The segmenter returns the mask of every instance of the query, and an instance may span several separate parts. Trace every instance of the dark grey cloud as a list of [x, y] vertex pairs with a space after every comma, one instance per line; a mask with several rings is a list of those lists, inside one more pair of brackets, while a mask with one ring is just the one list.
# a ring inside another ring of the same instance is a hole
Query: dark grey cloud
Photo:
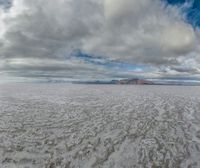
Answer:
[[12, 5], [12, 0], [0, 0], [0, 7], [6, 10], [10, 8]]

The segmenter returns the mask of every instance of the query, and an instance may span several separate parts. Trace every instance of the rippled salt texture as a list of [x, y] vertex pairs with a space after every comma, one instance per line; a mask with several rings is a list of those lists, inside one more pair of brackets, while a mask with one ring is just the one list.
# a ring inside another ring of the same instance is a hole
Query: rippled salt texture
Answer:
[[172, 168], [200, 168], [200, 87], [156, 86], [141, 86], [83, 85], [47, 84], [13, 84], [11, 85], [0, 85], [0, 167], [3, 168], [135, 168], [155, 168], [159, 167]]

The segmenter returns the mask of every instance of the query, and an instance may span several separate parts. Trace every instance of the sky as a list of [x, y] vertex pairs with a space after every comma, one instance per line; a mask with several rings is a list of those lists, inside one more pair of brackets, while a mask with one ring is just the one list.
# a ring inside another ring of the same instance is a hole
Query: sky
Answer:
[[190, 80], [200, 81], [200, 0], [56, 0], [0, 0], [0, 76], [1, 82], [6, 81], [14, 82], [19, 81], [72, 81], [105, 80], [131, 78]]

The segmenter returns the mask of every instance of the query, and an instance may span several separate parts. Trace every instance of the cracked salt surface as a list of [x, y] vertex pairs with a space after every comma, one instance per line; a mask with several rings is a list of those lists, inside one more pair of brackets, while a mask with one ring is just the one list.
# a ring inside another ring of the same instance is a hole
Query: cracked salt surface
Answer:
[[150, 168], [163, 167], [200, 168], [200, 87], [160, 86], [143, 86], [81, 85], [47, 84], [11, 84], [9, 85], [0, 85], [0, 167], [3, 168], [135, 168], [141, 168], [145, 167]]

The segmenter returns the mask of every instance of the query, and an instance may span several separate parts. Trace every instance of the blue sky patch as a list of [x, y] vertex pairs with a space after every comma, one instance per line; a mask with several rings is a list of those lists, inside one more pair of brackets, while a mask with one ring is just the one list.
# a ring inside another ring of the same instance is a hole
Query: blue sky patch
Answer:
[[103, 66], [104, 68], [113, 69], [117, 69], [121, 71], [132, 71], [140, 69], [144, 71], [146, 71], [150, 70], [149, 66], [143, 65], [130, 64], [128, 63], [118, 61], [114, 61], [106, 59], [102, 57], [94, 57], [84, 53], [79, 50], [72, 54], [72, 57], [75, 57], [84, 61], [88, 63], [95, 64], [93, 65], [99, 66]]
[[186, 21], [191, 24], [194, 28], [199, 27], [200, 27], [200, 0], [163, 0], [165, 1], [170, 5], [176, 5], [181, 7], [182, 6], [186, 3], [191, 4], [186, 8], [182, 8], [182, 11], [185, 16], [186, 16]]

